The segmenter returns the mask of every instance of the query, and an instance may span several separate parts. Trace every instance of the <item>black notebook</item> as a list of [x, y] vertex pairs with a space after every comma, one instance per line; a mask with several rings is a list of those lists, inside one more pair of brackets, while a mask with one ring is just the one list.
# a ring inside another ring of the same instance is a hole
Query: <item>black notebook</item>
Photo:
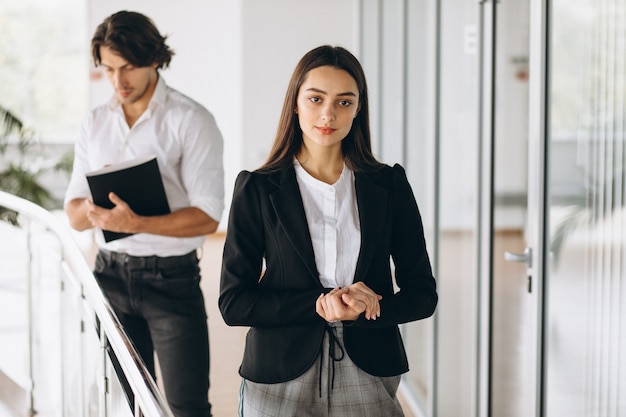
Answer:
[[[91, 191], [93, 202], [98, 206], [111, 209], [115, 207], [108, 197], [109, 192], [113, 192], [126, 202], [136, 214], [144, 216], [163, 215], [171, 212], [170, 210], [157, 161], [155, 156], [148, 156], [107, 166], [103, 168], [86, 174], [87, 180]], [[132, 235], [128, 233], [121, 233], [103, 230], [105, 241], [108, 242]]]

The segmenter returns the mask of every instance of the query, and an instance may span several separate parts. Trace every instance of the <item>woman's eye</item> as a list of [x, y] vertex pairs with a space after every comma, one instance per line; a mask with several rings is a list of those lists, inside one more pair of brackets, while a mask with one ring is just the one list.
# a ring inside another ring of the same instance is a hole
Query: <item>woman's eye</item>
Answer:
[[352, 103], [352, 102], [348, 100], [341, 100], [340, 102], [339, 100], [339, 105], [344, 107], [348, 107], [353, 104]]
[[309, 100], [314, 103], [317, 103], [321, 101], [322, 100], [318, 97], [311, 97]]

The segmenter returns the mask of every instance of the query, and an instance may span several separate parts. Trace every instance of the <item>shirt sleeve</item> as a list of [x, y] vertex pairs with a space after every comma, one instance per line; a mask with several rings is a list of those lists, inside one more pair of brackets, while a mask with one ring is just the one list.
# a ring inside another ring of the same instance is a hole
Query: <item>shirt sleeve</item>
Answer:
[[87, 142], [88, 134], [93, 118], [92, 113], [88, 113], [84, 118], [81, 124], [77, 139], [74, 145], [74, 156], [72, 173], [70, 179], [64, 198], [64, 207], [72, 200], [78, 198], [89, 198], [91, 194], [86, 177], [86, 173], [90, 171], [87, 153]]
[[224, 208], [224, 178], [223, 155], [223, 139], [214, 117], [209, 111], [201, 107], [188, 113], [189, 121], [181, 124], [184, 147], [181, 166], [181, 173], [182, 181], [187, 191], [190, 206], [197, 207], [216, 221], [220, 221]]

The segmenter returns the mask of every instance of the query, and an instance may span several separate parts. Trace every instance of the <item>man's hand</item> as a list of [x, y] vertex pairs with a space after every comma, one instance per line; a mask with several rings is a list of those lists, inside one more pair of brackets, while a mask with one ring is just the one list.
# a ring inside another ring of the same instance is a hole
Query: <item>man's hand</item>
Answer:
[[184, 207], [166, 215], [154, 216], [142, 216], [137, 214], [122, 200], [113, 193], [109, 193], [109, 199], [115, 206], [111, 209], [106, 209], [95, 205], [90, 198], [78, 198], [70, 201], [64, 208], [73, 228], [80, 231], [95, 227], [105, 230], [123, 233], [149, 233], [159, 235], [175, 237], [194, 237], [214, 233], [217, 229], [219, 223], [197, 207]]
[[138, 224], [140, 217], [130, 208], [126, 202], [121, 199], [115, 194], [111, 192], [108, 196], [110, 201], [115, 205], [112, 209], [108, 209], [100, 207], [94, 204], [92, 200], [86, 199], [87, 209], [87, 217], [93, 226], [105, 230], [123, 233], [136, 233]]

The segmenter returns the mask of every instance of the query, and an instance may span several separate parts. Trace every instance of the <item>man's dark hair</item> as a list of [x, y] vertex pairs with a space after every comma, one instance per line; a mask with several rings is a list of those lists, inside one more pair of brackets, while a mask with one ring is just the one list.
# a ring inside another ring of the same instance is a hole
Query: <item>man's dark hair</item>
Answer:
[[146, 67], [156, 63], [158, 68], [166, 68], [169, 64], [174, 53], [165, 42], [167, 37], [161, 35], [151, 19], [141, 13], [126, 11], [120, 11], [106, 18], [97, 28], [91, 40], [92, 57], [96, 66], [101, 64], [100, 47], [107, 47], [124, 58], [131, 64], [137, 67]]

